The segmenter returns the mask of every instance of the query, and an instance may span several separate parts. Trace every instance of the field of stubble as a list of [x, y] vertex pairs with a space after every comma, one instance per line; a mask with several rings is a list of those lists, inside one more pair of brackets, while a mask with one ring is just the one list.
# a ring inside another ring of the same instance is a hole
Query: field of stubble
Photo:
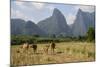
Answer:
[[[56, 43], [56, 47], [55, 52], [54, 54], [51, 54], [51, 50], [49, 48], [49, 53], [47, 54], [44, 53], [43, 48], [46, 44], [36, 44], [38, 45], [37, 52], [38, 53], [34, 54], [32, 49], [31, 48], [27, 51], [23, 52], [23, 51], [22, 47], [21, 49], [19, 45], [11, 46], [11, 57], [10, 55], [11, 61], [11, 65], [17, 66], [22, 65], [30, 65], [43, 64], [47, 64], [58, 63], [62, 63], [77, 62], [91, 61], [95, 61], [95, 45], [94, 43], [80, 42], [64, 42], [60, 43]], [[48, 42], [47, 44], [49, 44]]]

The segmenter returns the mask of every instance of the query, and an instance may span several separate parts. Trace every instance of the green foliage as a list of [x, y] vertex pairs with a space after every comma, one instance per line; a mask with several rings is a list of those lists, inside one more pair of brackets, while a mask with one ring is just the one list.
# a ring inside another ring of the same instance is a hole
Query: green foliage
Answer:
[[38, 35], [34, 35], [34, 37], [41, 37]]
[[90, 42], [95, 40], [95, 29], [92, 27], [91, 26], [88, 30], [87, 35], [87, 40], [90, 41]]
[[71, 37], [69, 36], [64, 36], [56, 37], [56, 36], [54, 33], [52, 36], [46, 37], [41, 37], [38, 35], [29, 35], [31, 36], [27, 35], [28, 36], [24, 35], [12, 35], [11, 38], [11, 44], [14, 45], [19, 45], [23, 43], [28, 42], [29, 44], [36, 43], [49, 43], [53, 41], [56, 42], [67, 42], [76, 41], [74, 42], [78, 41], [82, 41], [83, 42], [87, 40], [90, 41], [90, 42], [95, 40], [95, 30], [91, 27], [90, 27], [87, 33], [87, 36]]
[[52, 38], [46, 37], [48, 38], [42, 37], [37, 36], [39, 35], [29, 36], [23, 35], [19, 35], [15, 36], [17, 35], [12, 35], [11, 38], [11, 44], [14, 45], [19, 45], [23, 43], [28, 42], [29, 44], [36, 43], [46, 43], [54, 41], [55, 42], [59, 42], [59, 39]]
[[19, 45], [23, 43], [27, 42], [31, 44], [32, 42], [33, 44], [36, 39], [34, 36], [30, 36], [18, 35], [17, 36], [13, 35], [11, 37], [11, 44], [14, 45], [18, 45], [19, 43]]
[[86, 36], [79, 36], [78, 39], [80, 41], [86, 41]]

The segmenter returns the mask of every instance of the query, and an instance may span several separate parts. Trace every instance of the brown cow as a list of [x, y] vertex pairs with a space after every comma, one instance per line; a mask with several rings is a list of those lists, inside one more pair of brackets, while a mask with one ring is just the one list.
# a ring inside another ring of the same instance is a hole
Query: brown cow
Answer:
[[51, 44], [51, 51], [54, 55], [54, 50], [56, 45], [53, 41]]
[[29, 46], [33, 49], [34, 53], [34, 55], [37, 51], [37, 45], [35, 44], [33, 44]]

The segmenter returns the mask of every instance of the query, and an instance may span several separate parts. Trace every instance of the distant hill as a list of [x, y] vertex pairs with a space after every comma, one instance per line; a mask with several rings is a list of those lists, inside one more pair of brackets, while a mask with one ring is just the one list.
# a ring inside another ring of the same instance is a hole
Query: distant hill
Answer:
[[16, 35], [36, 35], [45, 36], [47, 34], [39, 28], [34, 22], [30, 21], [25, 22], [24, 20], [20, 19], [11, 19], [11, 34]]
[[53, 12], [52, 16], [49, 17], [41, 21], [37, 24], [40, 28], [46, 32], [48, 32], [46, 33], [50, 35], [55, 34], [57, 36], [61, 35], [65, 36], [65, 35], [69, 36], [71, 34], [70, 29], [66, 22], [66, 20], [63, 14], [56, 8], [55, 8]]
[[11, 19], [11, 34], [16, 35], [23, 34], [24, 30], [22, 29], [24, 29], [25, 21], [21, 19]]
[[29, 21], [25, 23], [25, 34], [28, 35], [38, 35], [45, 36], [46, 34], [43, 30], [39, 28], [36, 24], [31, 21]]

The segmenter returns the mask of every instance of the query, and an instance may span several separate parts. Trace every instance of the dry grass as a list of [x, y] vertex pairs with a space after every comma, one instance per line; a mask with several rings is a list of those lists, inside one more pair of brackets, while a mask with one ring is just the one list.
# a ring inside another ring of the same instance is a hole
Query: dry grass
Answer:
[[38, 47], [37, 54], [34, 54], [32, 49], [30, 49], [27, 51], [23, 51], [22, 47], [21, 49], [19, 45], [13, 46], [11, 46], [11, 65], [15, 65], [13, 66], [20, 65], [31, 65], [40, 64], [44, 64], [59, 63], [63, 63], [72, 62], [91, 61], [95, 61], [95, 45], [94, 43], [80, 42], [64, 42], [62, 43], [56, 43], [56, 47], [54, 55], [53, 53], [52, 55], [50, 50], [49, 48], [49, 53], [47, 54], [44, 53], [43, 48], [46, 44], [38, 44]]

